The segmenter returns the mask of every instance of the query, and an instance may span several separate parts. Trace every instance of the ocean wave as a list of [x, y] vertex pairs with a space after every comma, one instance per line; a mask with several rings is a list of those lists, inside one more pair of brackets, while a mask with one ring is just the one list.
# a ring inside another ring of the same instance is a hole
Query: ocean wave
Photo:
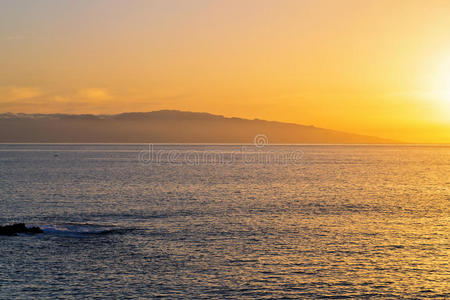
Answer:
[[94, 235], [119, 234], [127, 232], [132, 229], [127, 229], [119, 228], [115, 226], [110, 226], [91, 224], [52, 224], [48, 225], [44, 225], [38, 226], [43, 230], [44, 234], [49, 234], [54, 235], [74, 237], [84, 237]]

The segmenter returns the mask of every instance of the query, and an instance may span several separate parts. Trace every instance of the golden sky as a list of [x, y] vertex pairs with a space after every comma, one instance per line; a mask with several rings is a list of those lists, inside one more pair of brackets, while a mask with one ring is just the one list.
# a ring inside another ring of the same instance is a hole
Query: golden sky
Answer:
[[450, 143], [450, 0], [373, 1], [367, 0], [221, 0], [140, 0], [81, 0], [75, 1], [47, 0], [33, 1], [1, 0], [0, 8], [0, 112], [51, 113], [113, 113], [169, 109], [208, 112], [222, 115], [292, 122], [412, 142]]

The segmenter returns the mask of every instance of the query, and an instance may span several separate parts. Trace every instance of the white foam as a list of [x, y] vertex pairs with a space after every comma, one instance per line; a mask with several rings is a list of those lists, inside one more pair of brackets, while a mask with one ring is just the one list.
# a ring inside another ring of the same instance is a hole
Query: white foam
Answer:
[[60, 224], [56, 225], [43, 225], [39, 227], [44, 231], [45, 234], [59, 235], [68, 236], [84, 236], [94, 234], [101, 234], [109, 232], [114, 229], [111, 227], [103, 226], [99, 225], [83, 224]]

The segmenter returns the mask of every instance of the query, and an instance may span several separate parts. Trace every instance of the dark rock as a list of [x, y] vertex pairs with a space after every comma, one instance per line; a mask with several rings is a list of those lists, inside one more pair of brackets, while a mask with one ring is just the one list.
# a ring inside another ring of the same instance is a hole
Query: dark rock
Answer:
[[19, 233], [32, 234], [44, 233], [42, 229], [38, 227], [29, 227], [31, 228], [26, 227], [24, 223], [15, 223], [17, 224], [10, 225], [0, 226], [0, 235], [9, 236], [15, 236]]

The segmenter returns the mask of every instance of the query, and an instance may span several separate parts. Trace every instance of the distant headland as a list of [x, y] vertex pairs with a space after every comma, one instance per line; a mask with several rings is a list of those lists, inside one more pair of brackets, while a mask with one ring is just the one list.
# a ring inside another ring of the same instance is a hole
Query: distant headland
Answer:
[[16, 114], [10, 113], [0, 114], [0, 142], [5, 143], [251, 143], [256, 135], [265, 134], [271, 143], [290, 144], [310, 143], [331, 144], [382, 144], [395, 143], [395, 141], [376, 137], [353, 134], [344, 132], [297, 124], [253, 119], [231, 118], [207, 113], [189, 112], [173, 110], [162, 110], [150, 112], [137, 112], [112, 115], [97, 115], [83, 114], [79, 115], [63, 114]]

